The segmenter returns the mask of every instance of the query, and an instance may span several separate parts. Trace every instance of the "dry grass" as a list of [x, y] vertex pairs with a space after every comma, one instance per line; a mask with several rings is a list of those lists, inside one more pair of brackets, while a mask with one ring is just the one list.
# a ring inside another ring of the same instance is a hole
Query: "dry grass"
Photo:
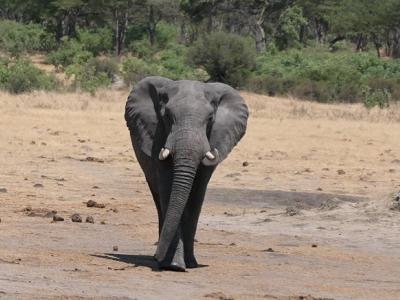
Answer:
[[[302, 101], [292, 98], [269, 97], [248, 92], [241, 92], [249, 106], [253, 118], [281, 119], [329, 120], [338, 120], [380, 122], [400, 122], [400, 104], [394, 103], [387, 109], [375, 108], [368, 110], [361, 104], [324, 104], [306, 101]], [[114, 111], [117, 109], [122, 109], [129, 91], [125, 90], [113, 91], [115, 90], [100, 90], [94, 95], [87, 93], [63, 93], [38, 91], [28, 94], [18, 95], [14, 95], [0, 91], [0, 109], [24, 108], [50, 109], [62, 109], [74, 111], [83, 111], [87, 110], [100, 111]], [[119, 102], [122, 105], [114, 105]]]
[[[51, 110], [90, 111], [113, 111], [120, 110], [125, 102], [129, 91], [100, 90], [94, 95], [87, 93], [66, 93], [38, 91], [32, 93], [19, 95], [14, 95], [4, 92], [0, 92], [0, 109], [9, 110], [24, 108], [25, 109], [47, 109]], [[119, 102], [122, 105], [114, 105]]]
[[253, 117], [259, 118], [280, 119], [307, 119], [316, 120], [320, 119], [331, 120], [352, 120], [378, 122], [400, 122], [400, 105], [394, 102], [390, 108], [384, 109], [374, 108], [369, 110], [361, 104], [324, 104], [313, 102], [299, 100], [291, 98], [270, 97], [247, 92], [241, 92], [248, 104]]

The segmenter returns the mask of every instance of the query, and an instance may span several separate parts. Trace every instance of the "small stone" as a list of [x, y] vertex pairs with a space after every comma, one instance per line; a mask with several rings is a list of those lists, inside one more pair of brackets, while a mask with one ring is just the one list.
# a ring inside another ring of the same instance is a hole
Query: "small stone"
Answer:
[[319, 246], [316, 244], [312, 244], [312, 248], [317, 248]]
[[97, 202], [93, 200], [90, 200], [86, 203], [87, 207], [94, 207], [97, 203]]
[[34, 184], [33, 187], [38, 188], [42, 188], [45, 186], [43, 184], [37, 183], [38, 184]]
[[299, 210], [297, 208], [293, 207], [287, 207], [286, 210], [286, 214], [289, 216], [294, 216], [298, 214], [299, 214]]
[[105, 204], [97, 203], [97, 202], [93, 200], [89, 200], [86, 205], [87, 205], [87, 207], [103, 208], [105, 208]]
[[271, 248], [267, 248], [269, 249], [265, 249], [264, 252], [276, 252]]
[[245, 167], [249, 166], [249, 162], [245, 161], [242, 163], [243, 168], [244, 167]]
[[53, 221], [56, 222], [60, 222], [64, 221], [64, 218], [58, 215], [54, 215], [53, 217]]
[[319, 188], [318, 186], [317, 191], [323, 191], [323, 190], [320, 186]]
[[113, 246], [113, 251], [116, 251], [114, 252], [118, 251], [118, 246]]
[[236, 243], [232, 243], [228, 246], [236, 246]]
[[0, 193], [7, 193], [7, 189], [5, 188], [0, 188]]
[[338, 171], [337, 169], [337, 174], [339, 175], [343, 175], [347, 173], [343, 170], [341, 169], [340, 169]]
[[105, 225], [106, 223], [104, 220], [100, 222], [100, 224]]
[[86, 223], [90, 223], [93, 224], [94, 222], [94, 218], [91, 216], [87, 216], [86, 221]]
[[82, 217], [78, 214], [73, 214], [71, 217], [72, 222], [76, 222], [81, 223], [82, 221]]

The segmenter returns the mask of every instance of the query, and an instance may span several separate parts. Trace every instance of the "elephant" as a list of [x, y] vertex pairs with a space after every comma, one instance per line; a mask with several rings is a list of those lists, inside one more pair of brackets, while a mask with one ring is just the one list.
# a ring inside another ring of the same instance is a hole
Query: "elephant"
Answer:
[[226, 158], [232, 149], [245, 134], [249, 112], [244, 100], [234, 88], [222, 83], [205, 83], [197, 81], [183, 80], [177, 81], [157, 76], [145, 77], [135, 85], [127, 99], [125, 110], [125, 119], [129, 130], [133, 148], [138, 162], [143, 171], [157, 209], [158, 217], [158, 240], [156, 252], [154, 256], [160, 270], [179, 271], [183, 272], [188, 268], [197, 268], [198, 264], [194, 255], [194, 242], [199, 216], [209, 181], [217, 165]]

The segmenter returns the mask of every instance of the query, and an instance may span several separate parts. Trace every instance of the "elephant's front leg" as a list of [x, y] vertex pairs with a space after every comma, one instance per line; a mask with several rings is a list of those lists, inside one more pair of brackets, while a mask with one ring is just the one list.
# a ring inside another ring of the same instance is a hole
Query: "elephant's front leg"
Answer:
[[182, 219], [182, 234], [184, 246], [184, 255], [185, 261], [187, 268], [194, 268], [198, 267], [198, 264], [194, 254], [194, 243], [197, 226], [208, 183], [215, 168], [213, 167], [207, 167], [202, 166], [198, 170], [192, 189], [189, 200], [186, 206]]
[[179, 228], [175, 238], [168, 251], [166, 256], [164, 260], [160, 262], [159, 263], [160, 268], [165, 270], [180, 271], [185, 271], [186, 267], [184, 256], [184, 246], [182, 238], [181, 229], [182, 228]]
[[[173, 241], [170, 246], [166, 256], [164, 260], [159, 263], [160, 268], [163, 269], [177, 271], [185, 271], [186, 267], [184, 257], [184, 244], [182, 238], [182, 233], [181, 226], [179, 226], [175, 237]], [[162, 216], [162, 220], [164, 219], [166, 212], [168, 208], [171, 191], [172, 177], [173, 177], [171, 172], [172, 166], [170, 162], [165, 162], [160, 165], [159, 182], [160, 204], [160, 208]], [[162, 229], [163, 223], [159, 223], [160, 225], [160, 234]]]

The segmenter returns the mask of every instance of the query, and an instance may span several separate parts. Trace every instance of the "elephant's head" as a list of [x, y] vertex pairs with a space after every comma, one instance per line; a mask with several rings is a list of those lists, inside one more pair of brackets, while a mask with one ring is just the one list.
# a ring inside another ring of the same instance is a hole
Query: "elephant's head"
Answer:
[[173, 169], [173, 178], [169, 206], [167, 210], [156, 254], [158, 261], [163, 260], [176, 233], [198, 168], [200, 164], [212, 167], [223, 161], [245, 133], [248, 115], [248, 110], [244, 101], [237, 91], [227, 85], [219, 83], [203, 83], [195, 81], [174, 81], [161, 77], [148, 77], [139, 82], [134, 88], [128, 99], [125, 116], [128, 126], [135, 137], [137, 146], [148, 156], [158, 160], [160, 164], [172, 163]]

